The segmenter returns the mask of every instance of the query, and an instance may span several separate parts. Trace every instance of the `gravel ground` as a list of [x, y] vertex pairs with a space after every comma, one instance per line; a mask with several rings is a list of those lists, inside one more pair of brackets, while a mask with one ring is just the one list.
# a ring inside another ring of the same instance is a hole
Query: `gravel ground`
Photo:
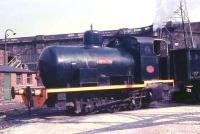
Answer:
[[[52, 113], [47, 115], [43, 114], [38, 115], [36, 114], [31, 117], [25, 116], [24, 117], [20, 116], [16, 118], [12, 119], [8, 119], [7, 122], [15, 122], [6, 128], [0, 130], [0, 134], [41, 134], [45, 133], [52, 134], [59, 134], [63, 133], [72, 134], [76, 133], [77, 134], [93, 134], [97, 133], [104, 134], [123, 134], [142, 133], [147, 134], [145, 133], [160, 134], [158, 133], [167, 134], [187, 134], [189, 133], [200, 134], [200, 105], [194, 105], [192, 106], [183, 106], [160, 108], [145, 109], [132, 111], [127, 111], [112, 113], [104, 113], [92, 115], [82, 116], [66, 116], [63, 112], [57, 113], [52, 112]], [[6, 122], [6, 120], [2, 120], [2, 122]]]
[[1, 102], [0, 103], [0, 116], [7, 112], [14, 111], [22, 110], [26, 109], [25, 105], [23, 103], [15, 102], [7, 102], [3, 101]]

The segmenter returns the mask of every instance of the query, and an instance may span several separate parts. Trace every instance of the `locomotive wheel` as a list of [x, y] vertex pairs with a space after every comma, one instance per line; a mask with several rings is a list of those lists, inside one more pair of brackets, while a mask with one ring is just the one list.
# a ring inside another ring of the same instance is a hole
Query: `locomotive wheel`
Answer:
[[142, 108], [148, 108], [150, 104], [151, 100], [151, 97], [152, 95], [150, 91], [148, 91], [145, 93], [146, 97], [142, 99]]
[[131, 103], [129, 103], [128, 108], [128, 110], [134, 110], [134, 105]]
[[66, 107], [66, 111], [65, 109], [66, 114], [71, 115], [75, 115], [75, 108], [71, 106]]
[[120, 110], [119, 106], [115, 105], [114, 105], [107, 109], [108, 112], [111, 113], [118, 112]]
[[142, 103], [141, 99], [133, 99], [132, 102], [134, 106], [134, 109], [140, 109], [142, 107]]
[[146, 90], [141, 91], [140, 89], [140, 91], [128, 92], [129, 93], [121, 97], [117, 96], [106, 96], [103, 94], [102, 96], [94, 97], [92, 95], [88, 97], [83, 96], [83, 98], [76, 98], [70, 102], [68, 102], [66, 109], [67, 109], [66, 112], [70, 114], [79, 115], [92, 114], [100, 112], [107, 112], [111, 113], [120, 111], [125, 110], [132, 110], [139, 109], [145, 106], [146, 107], [149, 105], [150, 101], [151, 95], [150, 91]]

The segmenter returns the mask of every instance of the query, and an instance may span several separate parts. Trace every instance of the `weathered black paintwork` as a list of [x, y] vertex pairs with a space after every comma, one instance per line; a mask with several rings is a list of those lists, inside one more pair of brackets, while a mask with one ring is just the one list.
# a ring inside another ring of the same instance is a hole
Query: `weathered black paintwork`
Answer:
[[[61, 87], [74, 86], [78, 86], [76, 82], [79, 78], [80, 74], [76, 74], [82, 69], [95, 70], [96, 68], [96, 77], [92, 78], [94, 83], [96, 81], [98, 85], [99, 79], [100, 79], [104, 77], [108, 77], [110, 78], [116, 76], [132, 76], [134, 72], [134, 60], [132, 56], [128, 53], [122, 49], [118, 48], [94, 47], [87, 48], [85, 47], [65, 46], [67, 47], [59, 46], [52, 46], [54, 47], [49, 47], [44, 50], [39, 59], [39, 65], [40, 75], [42, 79], [43, 83], [45, 87]], [[98, 60], [103, 61], [109, 60], [106, 62], [111, 62], [113, 63], [97, 64]]]
[[91, 31], [86, 31], [84, 34], [84, 46], [88, 47], [95, 46], [102, 46], [103, 42], [103, 40], [101, 32], [100, 32], [96, 30], [89, 30]]
[[[125, 49], [124, 50], [127, 52], [131, 54], [135, 61], [135, 65], [134, 81], [136, 82], [140, 82], [145, 80], [158, 79], [159, 79], [159, 61], [158, 56], [155, 55], [153, 47], [153, 38], [151, 37], [137, 37], [129, 35], [117, 35], [117, 37], [107, 45], [110, 47], [119, 48]], [[146, 69], [149, 65], [153, 67], [154, 68], [154, 72], [150, 73], [148, 73]]]
[[200, 97], [200, 89], [199, 91], [200, 85], [200, 49], [196, 48], [194, 49], [179, 49], [170, 51], [169, 55], [165, 57], [160, 58], [160, 77], [163, 79], [174, 79], [179, 90], [175, 95], [175, 97], [174, 98], [180, 101], [198, 101], [199, 103]]
[[[159, 74], [158, 63], [158, 57], [154, 54], [153, 49], [153, 39], [146, 37], [135, 37], [128, 35], [118, 35], [105, 47], [102, 46], [101, 35], [99, 32], [91, 30], [84, 33], [85, 38], [83, 46], [54, 46], [46, 48], [41, 55], [39, 59], [39, 69], [41, 78], [43, 83], [45, 87], [50, 88], [57, 87], [55, 88], [64, 87], [91, 86], [92, 85], [107, 85], [126, 84], [139, 83], [145, 80], [158, 79]], [[149, 65], [153, 71], [148, 73], [147, 68]]]
[[195, 80], [200, 80], [200, 49], [181, 49], [177, 50], [171, 51], [169, 57], [170, 55], [170, 74], [171, 78], [176, 79], [176, 81], [181, 81], [185, 82]]

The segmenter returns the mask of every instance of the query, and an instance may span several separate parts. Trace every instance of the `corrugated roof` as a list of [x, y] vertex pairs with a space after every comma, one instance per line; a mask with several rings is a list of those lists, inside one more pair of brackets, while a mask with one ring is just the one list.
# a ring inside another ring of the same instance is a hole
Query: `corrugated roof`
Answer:
[[28, 70], [17, 68], [12, 67], [4, 65], [0, 65], [0, 73], [36, 73], [34, 71]]

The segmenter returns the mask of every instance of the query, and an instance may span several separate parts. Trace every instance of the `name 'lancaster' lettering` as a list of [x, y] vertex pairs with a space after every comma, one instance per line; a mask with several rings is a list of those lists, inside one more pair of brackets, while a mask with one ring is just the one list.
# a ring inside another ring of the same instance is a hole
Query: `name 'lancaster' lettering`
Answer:
[[100, 59], [95, 62], [98, 64], [112, 64], [112, 60], [106, 59]]

